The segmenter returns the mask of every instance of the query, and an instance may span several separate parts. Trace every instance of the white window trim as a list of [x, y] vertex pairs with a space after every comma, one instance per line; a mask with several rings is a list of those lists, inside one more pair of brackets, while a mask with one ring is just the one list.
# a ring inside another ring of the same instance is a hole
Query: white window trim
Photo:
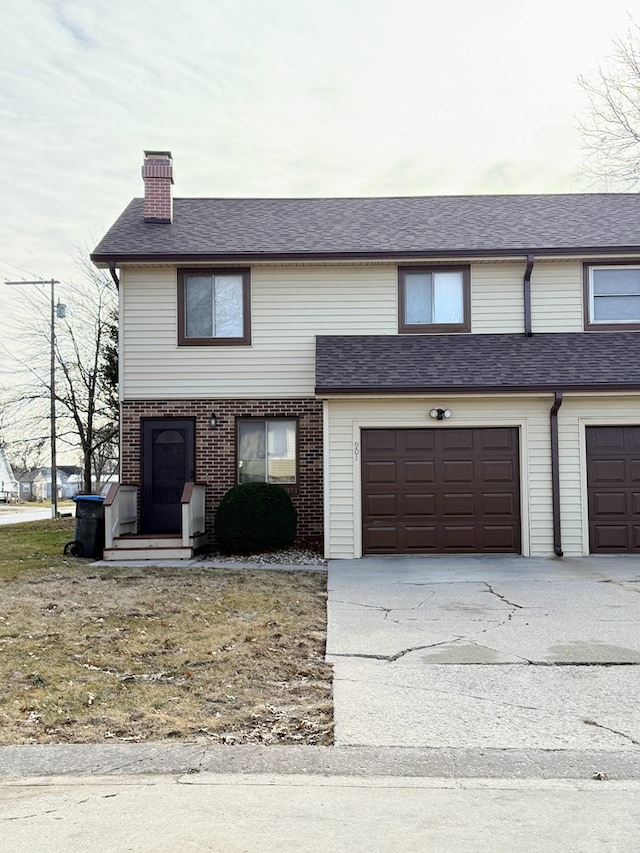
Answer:
[[[588, 266], [588, 324], [591, 326], [609, 326], [613, 325], [630, 326], [640, 325], [640, 321], [623, 319], [615, 320], [611, 319], [603, 320], [595, 320], [594, 274], [596, 270], [622, 270], [626, 269], [637, 270], [640, 274], [640, 264], [594, 264]], [[622, 296], [628, 296], [631, 294], [622, 294]]]

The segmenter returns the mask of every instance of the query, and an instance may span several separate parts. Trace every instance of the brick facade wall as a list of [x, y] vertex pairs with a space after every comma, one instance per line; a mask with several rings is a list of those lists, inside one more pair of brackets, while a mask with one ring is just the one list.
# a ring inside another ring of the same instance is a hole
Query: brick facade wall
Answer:
[[[260, 400], [210, 399], [205, 400], [127, 401], [121, 404], [121, 483], [141, 486], [142, 418], [193, 418], [195, 422], [196, 481], [207, 484], [206, 530], [211, 533], [215, 508], [225, 492], [237, 482], [236, 463], [236, 419], [247, 417], [295, 417], [298, 423], [298, 484], [287, 488], [298, 511], [298, 535], [312, 541], [322, 548], [323, 524], [323, 428], [322, 403], [314, 398], [300, 399]], [[212, 429], [208, 423], [213, 412], [218, 416], [218, 425]]]

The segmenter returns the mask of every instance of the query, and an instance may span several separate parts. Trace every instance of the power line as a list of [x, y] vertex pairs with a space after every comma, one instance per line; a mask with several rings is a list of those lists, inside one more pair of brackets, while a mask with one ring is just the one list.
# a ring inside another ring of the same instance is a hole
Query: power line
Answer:
[[36, 273], [27, 270], [13, 263], [6, 260], [0, 258], [0, 263], [21, 271], [34, 278], [41, 278]]

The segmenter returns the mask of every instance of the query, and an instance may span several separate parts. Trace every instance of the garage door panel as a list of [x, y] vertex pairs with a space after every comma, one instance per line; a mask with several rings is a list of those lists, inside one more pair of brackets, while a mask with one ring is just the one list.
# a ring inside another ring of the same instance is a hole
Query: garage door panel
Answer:
[[455, 451], [473, 451], [474, 447], [474, 430], [470, 429], [443, 429], [438, 431], [437, 435], [439, 439], [438, 443], [444, 452]]
[[397, 533], [397, 526], [394, 524], [385, 526], [367, 526], [365, 529], [366, 539], [370, 544], [371, 553], [398, 553], [399, 549]]
[[611, 515], [616, 516], [625, 515], [627, 511], [627, 496], [626, 492], [595, 492], [593, 495], [592, 506], [592, 510], [595, 516]]
[[444, 524], [442, 528], [442, 551], [469, 552], [476, 552], [476, 526], [472, 524], [463, 525], [459, 524]]
[[408, 518], [415, 517], [426, 517], [433, 518], [436, 514], [436, 494], [425, 492], [423, 493], [415, 493], [405, 494], [399, 510], [399, 517], [404, 516]]
[[483, 516], [499, 516], [512, 517], [517, 514], [517, 509], [515, 505], [515, 498], [514, 494], [510, 492], [506, 493], [495, 492], [493, 493], [482, 493], [481, 500], [482, 512]]
[[396, 431], [390, 430], [367, 430], [362, 436], [363, 451], [385, 451], [395, 453], [397, 449], [397, 441], [398, 437]]
[[588, 438], [587, 438], [589, 449], [595, 452], [602, 451], [608, 452], [618, 450], [623, 450], [627, 439], [625, 427], [588, 428]]
[[611, 524], [609, 525], [595, 525], [594, 529], [595, 533], [595, 543], [597, 548], [603, 550], [627, 550], [629, 545], [627, 525], [617, 525]]
[[519, 532], [512, 523], [502, 525], [484, 525], [483, 530], [483, 538], [484, 550], [488, 552], [507, 552], [512, 553], [518, 544]]
[[594, 484], [603, 483], [625, 483], [627, 479], [625, 461], [623, 458], [611, 458], [609, 459], [597, 459], [593, 461], [592, 470], [592, 480]]
[[515, 467], [513, 460], [490, 460], [482, 462], [482, 482], [487, 483], [513, 483], [515, 475], [514, 469]]
[[367, 470], [366, 475], [368, 483], [375, 484], [382, 484], [395, 485], [397, 478], [396, 466], [395, 462], [371, 462], [366, 464]]
[[[363, 430], [362, 444], [363, 452], [363, 553], [444, 553], [505, 552], [520, 553], [519, 431], [515, 428], [442, 428], [383, 430]], [[391, 441], [376, 435], [373, 442], [368, 433], [392, 432], [396, 437]], [[395, 519], [389, 515], [393, 506], [391, 495], [395, 495]]]
[[434, 461], [409, 461], [400, 465], [399, 474], [406, 484], [419, 483], [434, 483], [436, 476], [436, 470]]
[[365, 497], [365, 513], [371, 519], [382, 518], [395, 519], [398, 514], [397, 495], [393, 493], [391, 494], [371, 494]]
[[640, 552], [640, 542], [637, 531], [640, 511], [640, 427], [636, 425], [623, 426], [595, 426], [586, 428], [588, 505], [589, 509], [589, 534], [590, 552], [597, 553]]
[[517, 432], [510, 430], [506, 430], [502, 428], [484, 428], [476, 431], [478, 449], [483, 451], [500, 450], [508, 450], [512, 451], [517, 448]]
[[442, 514], [446, 516], [465, 516], [470, 518], [474, 518], [475, 508], [475, 495], [472, 493], [445, 493], [442, 498]]
[[441, 463], [442, 480], [443, 484], [460, 483], [470, 484], [474, 482], [474, 464], [472, 460], [465, 460], [463, 461], [445, 461]]
[[437, 528], [433, 525], [405, 525], [403, 531], [404, 546], [403, 551], [408, 552], [422, 553], [427, 552], [434, 552], [437, 548]]
[[406, 430], [400, 431], [399, 441], [406, 451], [429, 451], [433, 452], [435, 448], [435, 436], [431, 430]]

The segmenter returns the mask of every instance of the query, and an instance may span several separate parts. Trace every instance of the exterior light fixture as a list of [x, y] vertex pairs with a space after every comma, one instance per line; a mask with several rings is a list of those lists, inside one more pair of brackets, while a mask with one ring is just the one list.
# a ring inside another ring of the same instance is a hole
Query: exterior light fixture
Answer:
[[447, 419], [451, 417], [452, 413], [450, 409], [434, 408], [430, 410], [429, 414], [431, 418], [439, 420]]
[[217, 427], [218, 423], [218, 417], [216, 413], [211, 413], [209, 421], [209, 425], [211, 429], [215, 429]]

